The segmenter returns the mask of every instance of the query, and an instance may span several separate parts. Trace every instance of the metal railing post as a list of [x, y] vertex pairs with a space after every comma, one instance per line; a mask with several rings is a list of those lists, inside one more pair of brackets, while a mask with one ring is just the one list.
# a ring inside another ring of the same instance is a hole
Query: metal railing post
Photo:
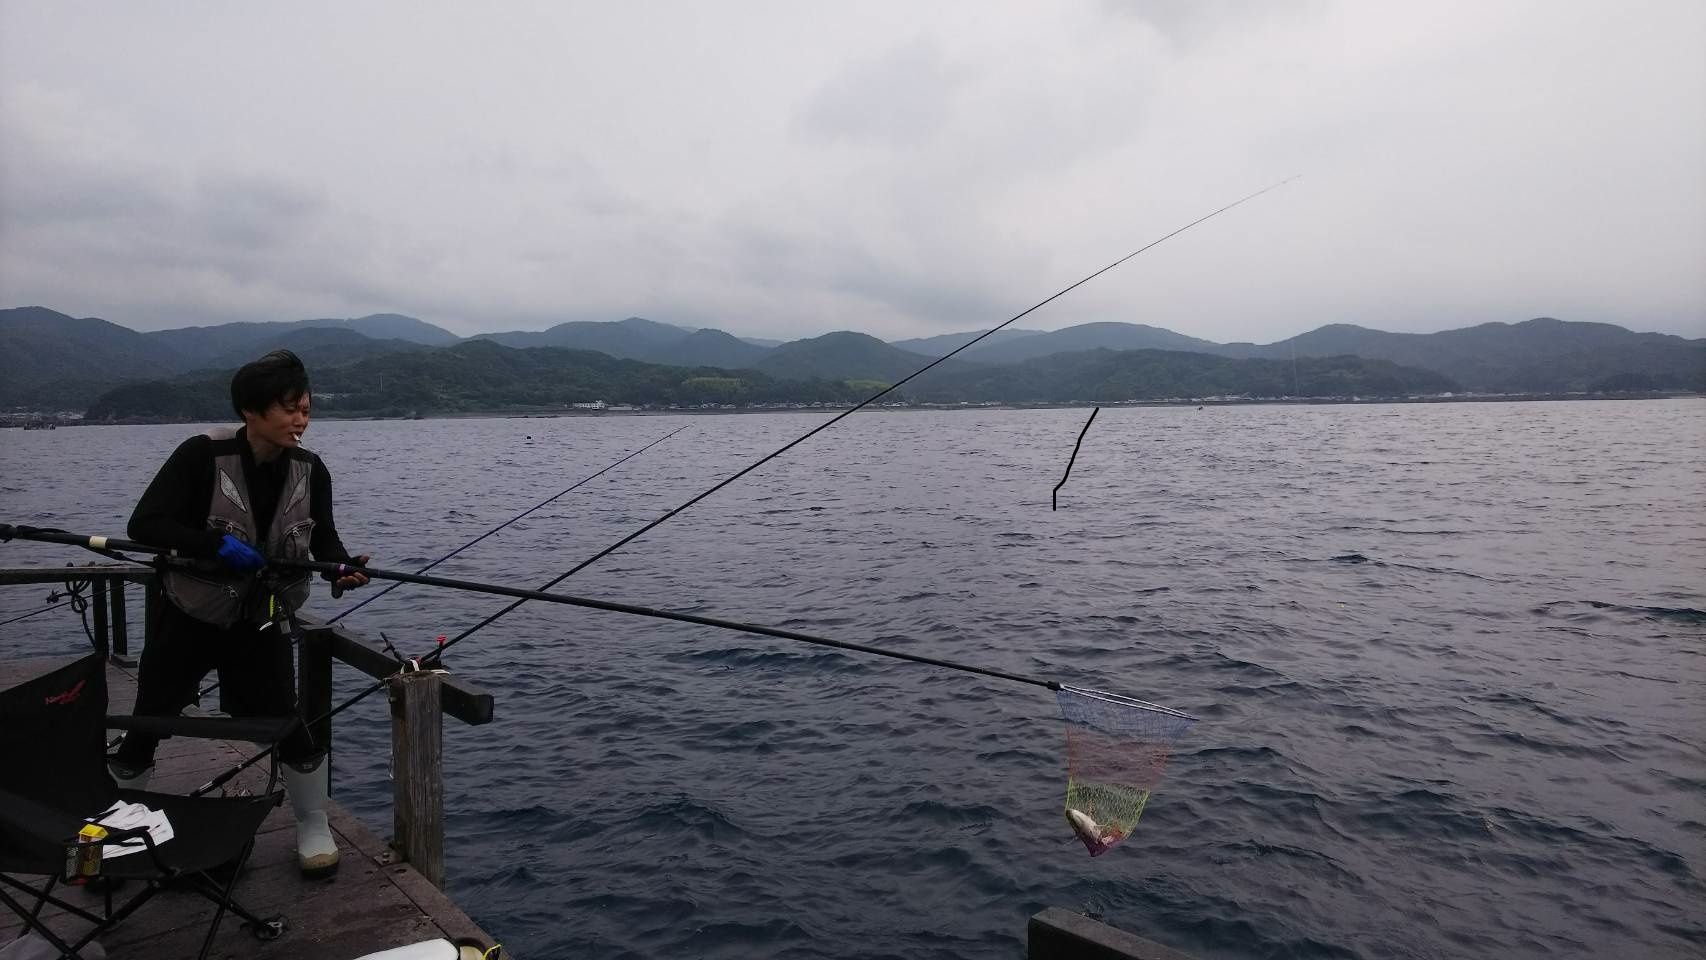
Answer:
[[90, 579], [92, 596], [91, 605], [94, 617], [93, 634], [94, 649], [104, 658], [110, 655], [110, 643], [108, 619], [108, 585], [104, 578], [95, 576]]
[[115, 660], [127, 660], [129, 654], [125, 580], [119, 578], [113, 580], [111, 587], [111, 640], [109, 657]]

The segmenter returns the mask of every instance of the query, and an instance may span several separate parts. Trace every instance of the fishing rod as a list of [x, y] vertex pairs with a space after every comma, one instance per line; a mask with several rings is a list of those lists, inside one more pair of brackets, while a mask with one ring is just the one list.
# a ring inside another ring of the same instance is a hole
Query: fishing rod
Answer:
[[[581, 562], [545, 585], [546, 590], [612, 553], [778, 456], [1004, 328], [1077, 288], [1162, 243], [1204, 222], [1295, 180], [1295, 175], [1254, 192], [1184, 225], [1078, 280], [920, 368], [902, 379], [794, 439]], [[439, 662], [445, 650], [517, 608], [531, 597], [521, 598], [435, 649], [426, 659]], [[266, 756], [271, 751], [264, 751], [249, 758], [196, 791], [197, 796], [207, 792]], [[382, 688], [385, 684], [381, 681], [368, 687], [309, 725], [322, 723]], [[104, 538], [90, 538], [89, 547], [103, 550], [108, 541]], [[0, 540], [9, 539], [5, 532], [11, 529], [0, 525]]]
[[[688, 428], [684, 425], [647, 443], [594, 473], [582, 478], [564, 489], [479, 535], [473, 539], [420, 568], [416, 573], [422, 575], [569, 493]], [[335, 624], [356, 611], [404, 585], [403, 581], [396, 581], [332, 617], [326, 623]], [[198, 699], [210, 695], [221, 685], [217, 680], [199, 692]], [[335, 598], [340, 594], [334, 585], [333, 592]]]
[[[777, 627], [639, 605], [468, 580], [317, 561], [274, 560], [271, 566], [341, 576], [361, 572], [375, 579], [517, 598], [717, 628], [876, 655], [1042, 687], [1057, 692], [1067, 685], [1056, 681], [861, 643], [836, 639]], [[0, 525], [0, 540], [15, 538], [78, 545], [100, 545], [110, 549], [156, 554], [170, 564], [183, 564], [187, 562], [172, 551], [126, 540], [86, 536], [26, 527]], [[1147, 705], [1184, 718], [1189, 715], [1158, 705]]]
[[[1293, 176], [1252, 193], [1194, 220], [1139, 248], [1047, 297], [883, 389], [794, 439], [582, 561], [539, 588], [547, 590], [618, 550], [756, 469], [986, 338], [1084, 284], [1121, 265], [1142, 253], [1204, 222], [1297, 179]], [[511, 612], [528, 600], [522, 598], [493, 614], [439, 646], [427, 656], [429, 661], [437, 661], [446, 650]], [[361, 696], [379, 688], [375, 686]]]
[[834, 639], [781, 628], [619, 602], [445, 577], [427, 576], [314, 561], [283, 561], [283, 566], [342, 576], [360, 570], [373, 578], [551, 603], [718, 628], [861, 652], [920, 663], [1059, 690], [1061, 685], [1057, 682], [864, 644]]
[[[562, 490], [485, 532], [468, 542], [422, 567], [415, 573], [423, 574], [573, 491], [666, 440], [687, 429], [685, 425], [651, 441], [594, 473], [579, 480]], [[335, 623], [390, 592], [403, 586], [406, 581], [396, 580], [383, 589], [330, 618], [328, 624]]]
[[[473, 581], [325, 562], [285, 560], [271, 564], [285, 568], [343, 576], [359, 571], [377, 579], [518, 598], [703, 626], [859, 652], [1046, 688], [1057, 693], [1063, 690], [1104, 700], [1110, 696], [1052, 680], [770, 626], [638, 605]], [[190, 563], [177, 552], [127, 540], [0, 524], [0, 542], [15, 538], [157, 555], [166, 564], [181, 565]], [[217, 788], [273, 751], [271, 747], [255, 754], [192, 792], [196, 797]], [[1181, 720], [1193, 721], [1197, 718], [1176, 709], [1129, 698], [1118, 697], [1120, 704], [1159, 712]], [[313, 721], [310, 726], [329, 720], [385, 685], [380, 681]]]

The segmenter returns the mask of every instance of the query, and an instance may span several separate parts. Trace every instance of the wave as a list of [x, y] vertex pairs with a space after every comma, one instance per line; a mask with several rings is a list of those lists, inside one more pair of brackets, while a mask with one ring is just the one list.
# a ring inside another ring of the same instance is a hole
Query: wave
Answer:
[[1652, 622], [1672, 622], [1693, 625], [1706, 625], [1706, 611], [1690, 607], [1671, 607], [1622, 604], [1591, 600], [1548, 601], [1533, 609], [1535, 614], [1547, 617], [1559, 617], [1580, 621], [1590, 621], [1600, 619], [1607, 615], [1630, 617]]

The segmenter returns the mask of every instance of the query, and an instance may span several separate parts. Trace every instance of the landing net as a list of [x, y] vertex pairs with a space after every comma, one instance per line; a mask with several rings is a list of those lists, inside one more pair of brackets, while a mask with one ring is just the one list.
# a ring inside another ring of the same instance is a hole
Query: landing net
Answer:
[[1063, 685], [1057, 694], [1067, 730], [1069, 776], [1065, 802], [1067, 822], [1093, 857], [1100, 855], [1131, 834], [1162, 774], [1174, 744], [1197, 719], [1177, 710], [1117, 695]]

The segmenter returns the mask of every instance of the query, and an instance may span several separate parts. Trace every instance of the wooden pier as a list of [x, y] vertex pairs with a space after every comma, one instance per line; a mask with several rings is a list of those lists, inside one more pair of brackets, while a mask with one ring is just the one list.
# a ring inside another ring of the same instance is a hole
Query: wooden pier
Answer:
[[[282, 914], [288, 926], [280, 938], [265, 942], [252, 935], [237, 917], [226, 915], [210, 957], [270, 960], [349, 958], [436, 938], [469, 938], [487, 945], [502, 942], [476, 925], [443, 891], [441, 786], [438, 767], [439, 711], [428, 704], [467, 722], [489, 722], [492, 698], [464, 684], [429, 674], [430, 682], [403, 684], [393, 695], [393, 714], [409, 718], [395, 722], [399, 771], [406, 762], [432, 780], [431, 790], [399, 790], [398, 836], [386, 842], [333, 802], [328, 817], [342, 852], [339, 871], [332, 879], [304, 880], [297, 866], [294, 821], [288, 802], [271, 812], [257, 836], [255, 849], [232, 895], [263, 917]], [[215, 907], [194, 893], [168, 890], [98, 940], [111, 959], [193, 957], [200, 948]], [[122, 584], [128, 581], [150, 585], [151, 569], [110, 567], [85, 574], [102, 587], [94, 598], [96, 648], [108, 655], [109, 715], [129, 714], [137, 683], [123, 616]], [[334, 657], [376, 676], [396, 667], [387, 655], [344, 631], [312, 623], [300, 648], [299, 681], [305, 715], [317, 717], [316, 705], [329, 705], [331, 664]], [[249, 743], [171, 738], [160, 743], [150, 791], [186, 794], [255, 753]], [[0, 660], [0, 690], [86, 655], [86, 650], [73, 650], [60, 657]], [[226, 791], [264, 792], [268, 782], [265, 762], [248, 768], [224, 786]], [[69, 571], [62, 567], [48, 571], [0, 570], [0, 583], [62, 582]], [[88, 930], [86, 922], [49, 906], [43, 913], [57, 933], [72, 934]], [[25, 925], [8, 910], [0, 909], [0, 948], [21, 935]], [[63, 895], [71, 902], [99, 913], [100, 896], [74, 888]]]
[[[338, 875], [328, 880], [303, 880], [297, 865], [294, 822], [288, 803], [271, 812], [257, 836], [254, 853], [232, 893], [262, 918], [282, 913], [288, 926], [276, 941], [257, 940], [233, 915], [223, 920], [210, 957], [268, 960], [344, 960], [423, 941], [465, 938], [488, 946], [501, 941], [481, 929], [444, 892], [441, 726], [444, 715], [475, 725], [492, 721], [493, 697], [460, 680], [437, 673], [399, 673], [394, 657], [349, 631], [305, 619], [297, 666], [298, 698], [305, 718], [325, 717], [332, 708], [331, 678], [334, 660], [389, 684], [396, 777], [393, 836], [387, 843], [333, 802], [328, 816], [342, 853]], [[86, 580], [95, 649], [108, 658], [109, 715], [129, 714], [135, 698], [137, 661], [131, 657], [124, 593], [127, 582], [144, 587], [145, 631], [159, 598], [152, 568], [131, 564], [0, 570], [0, 584], [63, 583], [69, 575]], [[215, 907], [200, 896], [169, 890], [98, 940], [110, 959], [190, 957], [199, 950]], [[1192, 960], [1186, 955], [1066, 910], [1051, 907], [1029, 918], [1027, 955], [1034, 960]], [[187, 794], [253, 754], [252, 744], [172, 738], [160, 743], [150, 791]], [[7, 660], [0, 652], [0, 689], [6, 689], [87, 654], [73, 649], [58, 657]], [[267, 790], [266, 765], [257, 763], [228, 782], [223, 789], [258, 794]], [[43, 915], [57, 932], [70, 938], [87, 930], [86, 922], [49, 906]], [[0, 948], [18, 937], [25, 925], [9, 911], [0, 910]], [[100, 897], [75, 888], [66, 898], [98, 913]], [[312, 730], [317, 741], [332, 744], [332, 721], [325, 719]]]

